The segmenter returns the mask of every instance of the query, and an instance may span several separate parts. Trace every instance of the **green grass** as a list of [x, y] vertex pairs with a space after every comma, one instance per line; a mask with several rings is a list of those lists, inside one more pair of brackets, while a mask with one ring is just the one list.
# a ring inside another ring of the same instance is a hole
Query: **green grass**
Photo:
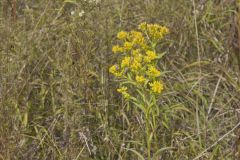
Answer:
[[[156, 159], [169, 160], [190, 160], [196, 158], [210, 160], [235, 160], [239, 154], [239, 128], [234, 127], [239, 123], [240, 93], [238, 62], [233, 46], [235, 5], [229, 1], [219, 0], [195, 1], [195, 12], [193, 2], [184, 0], [143, 0], [104, 0], [96, 5], [79, 0], [75, 3], [65, 3], [61, 1], [44, 0], [36, 1], [25, 0], [25, 7], [19, 3], [16, 21], [11, 18], [11, 8], [6, 8], [7, 0], [2, 0], [0, 4], [1, 8], [0, 19], [0, 159], [6, 160], [14, 159], [18, 160], [33, 159], [110, 160], [117, 159], [121, 160], [138, 159], [136, 151], [147, 157], [144, 139], [144, 120], [141, 112], [123, 101], [120, 95], [116, 92], [117, 82], [108, 72], [109, 66], [114, 63], [116, 57], [111, 51], [112, 45], [116, 44], [116, 34], [121, 30], [133, 30], [140, 22], [156, 23], [168, 26], [171, 32], [166, 41], [161, 44], [158, 50], [166, 53], [159, 67], [166, 72], [163, 77], [165, 88], [164, 93], [159, 97], [158, 102], [162, 112], [157, 119], [158, 125], [157, 134], [158, 142], [154, 142], [152, 153], [162, 149]], [[81, 18], [77, 14], [83, 10], [86, 11]], [[71, 11], [75, 11], [75, 15], [71, 15]]]

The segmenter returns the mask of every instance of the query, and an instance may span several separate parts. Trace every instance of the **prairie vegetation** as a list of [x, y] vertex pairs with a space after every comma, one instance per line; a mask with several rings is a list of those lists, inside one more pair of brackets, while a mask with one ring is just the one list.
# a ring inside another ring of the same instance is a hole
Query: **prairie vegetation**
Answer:
[[[168, 160], [235, 160], [240, 159], [240, 36], [239, 0], [121, 0], [3, 0], [0, 3], [0, 141], [0, 160], [34, 160], [38, 159], [55, 160], [130, 160], [145, 159]], [[117, 90], [121, 81], [109, 73], [109, 68], [118, 60], [118, 55], [113, 53], [112, 47], [120, 42], [116, 39], [118, 32], [136, 30], [142, 22], [165, 26], [169, 29], [169, 33], [156, 47], [156, 52], [163, 55], [160, 61], [156, 63], [157, 67], [161, 72], [161, 80], [163, 84], [163, 89], [160, 94], [155, 95], [154, 109], [158, 110], [153, 119], [147, 120], [143, 111], [133, 103], [126, 100]], [[146, 133], [146, 127], [151, 128], [154, 122], [154, 129], [149, 129]]]

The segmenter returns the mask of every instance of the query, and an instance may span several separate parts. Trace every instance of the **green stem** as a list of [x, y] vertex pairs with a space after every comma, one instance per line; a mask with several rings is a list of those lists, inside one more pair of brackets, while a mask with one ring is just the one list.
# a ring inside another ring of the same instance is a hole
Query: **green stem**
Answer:
[[145, 123], [146, 129], [146, 136], [147, 148], [148, 160], [151, 160], [151, 144], [150, 137], [149, 122], [149, 117], [148, 113], [149, 113], [148, 110], [146, 114], [145, 112], [145, 116], [146, 120], [145, 118], [146, 124]]

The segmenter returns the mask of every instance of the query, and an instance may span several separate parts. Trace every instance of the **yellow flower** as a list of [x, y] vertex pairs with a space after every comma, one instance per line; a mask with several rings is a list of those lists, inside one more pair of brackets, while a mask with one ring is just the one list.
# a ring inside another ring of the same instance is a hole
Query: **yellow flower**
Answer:
[[139, 23], [138, 29], [140, 29], [142, 31], [146, 31], [147, 29], [147, 24], [148, 23], [144, 22], [140, 24]]
[[139, 83], [144, 83], [146, 80], [147, 79], [143, 76], [138, 76], [137, 74], [136, 79], [136, 81]]
[[150, 87], [151, 85], [151, 90], [156, 93], [160, 94], [162, 92], [163, 88], [163, 84], [159, 81], [154, 81], [153, 83], [149, 83]]
[[114, 65], [109, 68], [109, 72], [118, 77], [122, 75], [123, 71], [120, 72], [117, 70], [118, 66], [116, 65]]
[[125, 42], [123, 48], [126, 50], [131, 50], [133, 46], [134, 45], [130, 42]]
[[117, 71], [117, 65], [114, 65], [109, 68], [109, 72], [113, 74]]
[[124, 31], [120, 31], [117, 35], [117, 38], [121, 40], [123, 40], [127, 38], [128, 34], [128, 33]]
[[129, 94], [126, 92], [122, 93], [122, 95], [125, 96], [123, 97], [127, 99], [130, 98], [130, 94]]
[[155, 41], [161, 40], [165, 35], [169, 33], [169, 31], [167, 27], [158, 25], [159, 24], [147, 24], [147, 32], [151, 38]]
[[117, 89], [118, 92], [121, 93], [126, 92], [128, 88], [124, 86], [122, 87]]
[[147, 50], [152, 48], [145, 43], [143, 43], [141, 44], [140, 45], [143, 50]]
[[124, 98], [130, 98], [130, 94], [127, 93], [127, 90], [128, 88], [124, 86], [118, 89], [116, 90], [124, 96]]
[[117, 78], [118, 77], [122, 76], [123, 72], [123, 71], [119, 72], [117, 72], [114, 74]]
[[156, 77], [160, 76], [161, 72], [158, 70], [153, 66], [149, 66], [148, 69], [147, 74], [152, 77]]
[[163, 28], [162, 26], [160, 31], [164, 34], [168, 34], [169, 33], [169, 29], [167, 27], [163, 26]]
[[116, 45], [112, 47], [112, 49], [113, 53], [122, 52], [124, 52], [124, 49], [118, 45]]
[[133, 59], [134, 57], [135, 62], [140, 62], [138, 63], [142, 62], [143, 56], [140, 52], [140, 49], [137, 49], [132, 51]]
[[134, 57], [135, 60], [140, 63], [141, 61], [142, 63], [143, 55], [141, 54], [136, 54]]
[[132, 55], [135, 55], [133, 56], [140, 54], [140, 49], [137, 49], [132, 51]]
[[153, 51], [147, 51], [146, 54], [147, 56], [144, 57], [144, 61], [148, 63], [157, 58], [157, 56], [155, 52]]
[[127, 67], [130, 65], [131, 57], [124, 57], [124, 58], [121, 63], [121, 66], [122, 68]]
[[133, 43], [135, 44], [139, 44], [140, 45], [145, 44], [145, 40], [141, 32], [133, 31], [131, 31], [131, 38]]
[[132, 70], [135, 71], [141, 68], [141, 63], [140, 63], [135, 59], [134, 59], [130, 67], [131, 67]]

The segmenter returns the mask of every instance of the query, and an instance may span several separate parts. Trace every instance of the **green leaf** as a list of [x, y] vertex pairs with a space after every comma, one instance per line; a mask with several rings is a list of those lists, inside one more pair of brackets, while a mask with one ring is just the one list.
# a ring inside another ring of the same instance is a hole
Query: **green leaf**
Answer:
[[188, 65], [187, 65], [182, 69], [180, 70], [182, 71], [188, 68], [195, 67], [199, 67], [199, 65], [207, 65], [211, 63], [210, 61], [197, 61], [192, 63]]
[[146, 159], [142, 156], [144, 155], [142, 155], [137, 151], [133, 149], [131, 149], [123, 148], [125, 149], [132, 152], [138, 156], [141, 160], [145, 160]]
[[158, 54], [157, 58], [160, 59], [166, 54], [166, 52], [162, 52], [164, 53]]
[[64, 3], [68, 3], [77, 4], [76, 0], [65, 0]]
[[194, 92], [201, 100], [204, 104], [204, 105], [208, 105], [208, 101], [207, 100], [202, 93], [197, 90], [193, 90], [193, 94]]
[[153, 138], [153, 134], [152, 131], [148, 139], [148, 142], [151, 144]]
[[162, 122], [163, 126], [167, 128], [168, 130], [169, 128], [169, 126], [167, 125], [168, 124], [163, 121]]
[[152, 159], [154, 159], [158, 160], [160, 158], [158, 157], [157, 157], [160, 153], [164, 151], [169, 150], [175, 149], [175, 147], [165, 147], [163, 148], [162, 148], [156, 151], [154, 154]]
[[172, 110], [177, 110], [175, 111], [179, 110], [182, 111], [180, 110], [185, 111], [191, 113], [191, 111], [182, 104], [177, 104], [175, 105], [174, 105], [170, 107]]
[[137, 84], [133, 81], [127, 80], [121, 83], [124, 85], [125, 84], [130, 84], [135, 85]]
[[25, 112], [23, 116], [23, 118], [22, 123], [24, 127], [27, 127], [28, 121], [28, 112]]
[[127, 125], [130, 125], [130, 122], [127, 116], [124, 112], [120, 113], [122, 114], [124, 120], [125, 119], [127, 123]]
[[145, 113], [146, 111], [145, 107], [143, 105], [136, 102], [133, 102], [133, 104], [134, 104]]
[[136, 90], [141, 97], [144, 103], [146, 100], [146, 99], [145, 95], [138, 89]]

